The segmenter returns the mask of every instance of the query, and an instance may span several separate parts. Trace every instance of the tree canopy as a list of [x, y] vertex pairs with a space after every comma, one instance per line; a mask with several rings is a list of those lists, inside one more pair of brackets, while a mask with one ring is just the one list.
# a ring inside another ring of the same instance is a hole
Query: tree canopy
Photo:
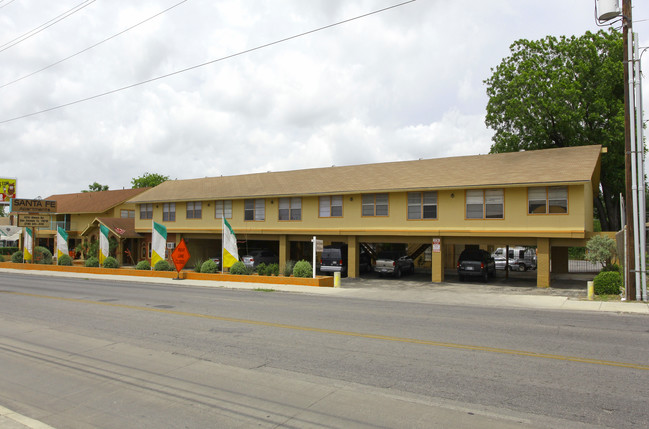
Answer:
[[82, 190], [81, 192], [85, 193], [90, 192], [94, 192], [105, 191], [109, 190], [109, 186], [107, 185], [102, 185], [97, 182], [94, 182], [94, 183], [88, 186], [89, 190]]
[[589, 32], [579, 37], [547, 37], [538, 41], [519, 40], [510, 46], [511, 55], [503, 59], [485, 82], [489, 99], [487, 106], [486, 125], [494, 130], [492, 153], [597, 144], [603, 145], [609, 152], [602, 157], [599, 196], [594, 199], [595, 211], [604, 231], [620, 229], [619, 208], [619, 194], [625, 190], [624, 159], [624, 117], [623, 46], [621, 33], [615, 30], [601, 31], [594, 33]]
[[133, 189], [138, 188], [150, 187], [154, 187], [170, 179], [168, 178], [170, 177], [155, 173], [151, 173], [145, 172], [142, 176], [135, 178], [131, 179], [132, 187]]

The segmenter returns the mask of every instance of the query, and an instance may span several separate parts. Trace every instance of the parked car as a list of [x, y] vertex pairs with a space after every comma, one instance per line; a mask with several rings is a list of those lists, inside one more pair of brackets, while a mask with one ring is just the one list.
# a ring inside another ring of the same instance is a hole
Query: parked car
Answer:
[[261, 263], [270, 264], [278, 263], [279, 259], [275, 253], [270, 250], [266, 249], [251, 251], [250, 254], [242, 257], [242, 261], [246, 267], [254, 269]]
[[373, 267], [372, 266], [372, 260], [370, 254], [366, 252], [361, 250], [359, 257], [359, 269], [360, 273], [371, 272], [372, 272]]
[[[507, 265], [507, 261], [505, 257], [499, 256], [495, 256], [497, 257], [494, 257], [496, 268], [496, 270], [505, 270]], [[512, 259], [510, 259], [509, 262], [509, 270], [512, 270], [514, 266], [514, 262], [516, 262]]]
[[375, 270], [380, 276], [389, 275], [399, 278], [404, 274], [410, 274], [414, 273], [414, 261], [409, 256], [393, 251], [382, 251], [378, 256], [376, 261]]
[[495, 261], [489, 252], [481, 249], [465, 249], [460, 255], [457, 265], [459, 280], [462, 281], [467, 277], [481, 277], [486, 282], [489, 278], [495, 276], [496, 266]]
[[322, 253], [320, 261], [320, 271], [327, 274], [331, 273], [340, 272], [342, 277], [347, 276], [348, 269], [347, 265], [348, 251], [348, 245], [330, 245], [324, 247]]
[[[524, 271], [536, 269], [537, 261], [536, 252], [534, 248], [528, 248], [520, 246], [509, 247], [509, 254], [508, 254], [510, 270]], [[504, 260], [505, 256], [506, 248], [497, 248], [493, 255], [497, 262], [500, 259]], [[503, 262], [503, 266], [501, 269], [505, 270]]]

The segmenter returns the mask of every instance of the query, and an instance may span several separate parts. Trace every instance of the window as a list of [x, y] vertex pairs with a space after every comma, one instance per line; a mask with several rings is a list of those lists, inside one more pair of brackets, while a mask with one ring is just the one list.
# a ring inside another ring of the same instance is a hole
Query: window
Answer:
[[408, 220], [423, 219], [437, 219], [437, 192], [412, 192], [408, 194]]
[[164, 203], [163, 206], [163, 221], [174, 221], [176, 220], [175, 211], [176, 206], [175, 203]]
[[343, 207], [343, 196], [321, 196], [319, 200], [319, 217], [342, 217]]
[[120, 217], [123, 218], [134, 218], [135, 216], [135, 210], [126, 210], [122, 209], [120, 212]]
[[301, 198], [297, 197], [291, 198], [279, 198], [279, 221], [294, 220], [301, 220]]
[[389, 210], [389, 202], [388, 193], [382, 194], [364, 194], [362, 197], [362, 216], [388, 216]]
[[232, 218], [232, 200], [220, 200], [215, 202], [215, 218], [220, 219], [224, 217], [228, 219]]
[[552, 187], [544, 187], [528, 188], [528, 214], [566, 214], [568, 211], [568, 194], [567, 187], [563, 186], [556, 186]]
[[201, 219], [202, 217], [202, 202], [187, 202], [186, 211], [186, 218], [189, 219]]
[[504, 191], [501, 189], [492, 189], [490, 190], [466, 190], [466, 219], [504, 219]]
[[248, 199], [244, 201], [244, 220], [249, 221], [265, 221], [265, 199]]
[[153, 217], [153, 206], [152, 202], [147, 204], [140, 204], [140, 219], [152, 219]]

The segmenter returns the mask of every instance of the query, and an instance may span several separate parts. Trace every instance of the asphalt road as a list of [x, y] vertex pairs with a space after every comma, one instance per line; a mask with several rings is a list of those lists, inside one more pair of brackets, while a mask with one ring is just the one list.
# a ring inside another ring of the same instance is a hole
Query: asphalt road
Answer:
[[642, 315], [469, 307], [355, 299], [290, 293], [218, 289], [31, 276], [2, 273], [0, 281], [0, 405], [60, 428], [93, 427], [494, 427], [646, 427], [649, 420], [649, 318]]

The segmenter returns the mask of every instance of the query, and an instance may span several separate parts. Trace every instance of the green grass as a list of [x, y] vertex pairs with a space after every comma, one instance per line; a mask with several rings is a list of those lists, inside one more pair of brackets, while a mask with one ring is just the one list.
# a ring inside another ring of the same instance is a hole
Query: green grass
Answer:
[[258, 288], [254, 289], [254, 291], [265, 292], [272, 292], [276, 291], [273, 289], [261, 288]]
[[601, 295], [595, 295], [594, 298], [595, 301], [606, 301], [604, 302], [613, 301], [621, 301], [621, 298], [619, 294], [605, 294]]

